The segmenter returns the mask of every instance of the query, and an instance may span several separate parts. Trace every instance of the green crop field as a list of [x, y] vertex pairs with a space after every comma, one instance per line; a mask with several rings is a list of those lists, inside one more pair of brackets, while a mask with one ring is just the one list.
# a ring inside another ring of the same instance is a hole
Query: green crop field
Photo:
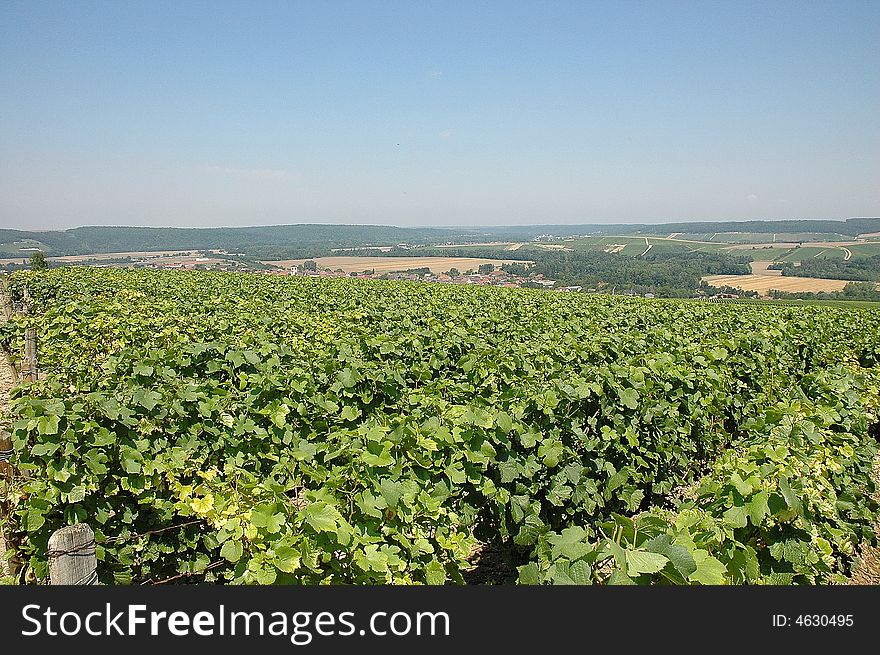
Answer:
[[780, 262], [789, 261], [794, 262], [807, 260], [811, 258], [818, 258], [843, 260], [845, 256], [845, 252], [840, 248], [816, 247], [804, 246], [799, 248], [781, 249], [770, 252], [775, 253], [774, 260]]
[[745, 232], [731, 231], [732, 232], [690, 234], [686, 233], [678, 234], [676, 238], [704, 240], [730, 244], [764, 244], [792, 242], [829, 241], [848, 240], [853, 237], [844, 234], [832, 232]]
[[[583, 237], [571, 240], [565, 240], [557, 243], [578, 251], [587, 251], [591, 250], [615, 252], [632, 256], [638, 256], [645, 252], [647, 247], [645, 237], [629, 236], [598, 236], [594, 237]], [[669, 254], [699, 252], [716, 252], [722, 250], [727, 244], [717, 244], [693, 242], [674, 239], [670, 239], [648, 236], [647, 241], [652, 247], [649, 254]], [[624, 246], [621, 250], [613, 246]]]
[[880, 255], [880, 241], [876, 240], [850, 246], [847, 246], [852, 253], [852, 257], [856, 259], [863, 257], [876, 256]]
[[13, 301], [29, 298], [30, 313], [2, 325], [0, 342], [17, 362], [27, 327], [36, 329], [40, 379], [16, 385], [7, 414], [14, 447], [6, 529], [30, 583], [46, 580], [48, 535], [63, 525], [85, 520], [95, 529], [101, 581], [120, 584], [150, 581], [303, 584], [463, 583], [488, 549], [501, 552], [522, 584], [615, 584], [832, 583], [846, 578], [860, 543], [875, 543], [876, 489], [872, 475], [880, 377], [880, 310], [814, 306], [734, 305], [563, 294], [546, 291], [225, 273], [64, 268], [10, 276]]
[[[842, 247], [820, 247], [804, 245], [799, 248], [779, 249], [760, 251], [747, 251], [757, 259], [765, 259], [760, 253], [767, 253], [767, 259], [773, 257], [774, 261], [803, 261], [811, 258], [832, 259], [843, 261], [847, 255]], [[880, 255], [880, 242], [866, 242], [860, 244], [845, 246], [851, 253], [851, 259], [858, 259], [871, 256]]]

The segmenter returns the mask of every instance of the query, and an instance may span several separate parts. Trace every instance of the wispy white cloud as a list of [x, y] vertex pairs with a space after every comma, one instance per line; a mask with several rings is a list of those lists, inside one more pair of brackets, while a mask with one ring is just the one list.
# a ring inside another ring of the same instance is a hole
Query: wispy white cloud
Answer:
[[451, 129], [447, 129], [440, 132], [439, 132], [437, 136], [442, 139], [449, 139], [453, 135], [453, 131]]
[[754, 194], [750, 194], [746, 196], [746, 200], [751, 201], [749, 202], [754, 202], [758, 200], [758, 196]]
[[443, 77], [443, 71], [438, 69], [434, 69], [428, 72], [428, 76], [432, 78], [438, 78]]

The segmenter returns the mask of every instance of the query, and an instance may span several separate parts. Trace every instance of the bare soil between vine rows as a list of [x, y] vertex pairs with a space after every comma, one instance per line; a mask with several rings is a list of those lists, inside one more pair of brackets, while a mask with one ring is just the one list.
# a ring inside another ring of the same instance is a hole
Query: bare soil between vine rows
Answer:
[[[853, 585], [880, 585], [880, 548], [864, 542], [860, 548], [850, 576], [847, 583]], [[880, 502], [880, 455], [874, 460], [873, 477], [878, 489], [876, 499]], [[878, 517], [874, 526], [875, 534], [880, 535], [880, 517]], [[875, 426], [874, 433], [880, 432], [880, 426]]]
[[[0, 349], [0, 429], [8, 430], [10, 393], [15, 383], [16, 377], [7, 358], [6, 353]], [[6, 551], [6, 540], [0, 531], [0, 576], [10, 575], [11, 571], [5, 557]], [[1, 488], [0, 502], [5, 506], [5, 482], [0, 482]], [[0, 306], [0, 325], [6, 322], [5, 308]], [[5, 298], [0, 295], [0, 303], [5, 302]], [[1, 506], [0, 512], [5, 511]]]

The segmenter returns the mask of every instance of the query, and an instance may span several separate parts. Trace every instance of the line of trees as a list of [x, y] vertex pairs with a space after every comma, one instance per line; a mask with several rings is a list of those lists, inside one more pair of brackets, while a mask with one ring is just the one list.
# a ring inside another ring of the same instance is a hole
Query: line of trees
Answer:
[[770, 292], [771, 297], [775, 299], [790, 300], [846, 300], [869, 301], [880, 302], [880, 291], [878, 291], [875, 284], [871, 282], [849, 282], [842, 291], [836, 292], [787, 292], [772, 290]]
[[860, 281], [880, 281], [880, 254], [846, 261], [839, 259], [812, 257], [800, 262], [800, 266], [795, 266], [793, 262], [780, 262], [772, 264], [769, 268], [782, 271], [783, 276], [793, 276]]

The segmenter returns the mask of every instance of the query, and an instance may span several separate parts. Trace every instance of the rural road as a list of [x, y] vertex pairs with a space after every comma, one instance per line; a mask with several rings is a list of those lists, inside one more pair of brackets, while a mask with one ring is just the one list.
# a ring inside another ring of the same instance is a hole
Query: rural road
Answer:
[[847, 248], [846, 247], [842, 247], [842, 251], [843, 250], [845, 254], [844, 261], [848, 261], [850, 260], [852, 256], [852, 252]]
[[647, 247], [646, 250], [639, 256], [644, 256], [650, 251], [654, 244], [650, 244], [647, 237], [646, 236], [645, 241]]

